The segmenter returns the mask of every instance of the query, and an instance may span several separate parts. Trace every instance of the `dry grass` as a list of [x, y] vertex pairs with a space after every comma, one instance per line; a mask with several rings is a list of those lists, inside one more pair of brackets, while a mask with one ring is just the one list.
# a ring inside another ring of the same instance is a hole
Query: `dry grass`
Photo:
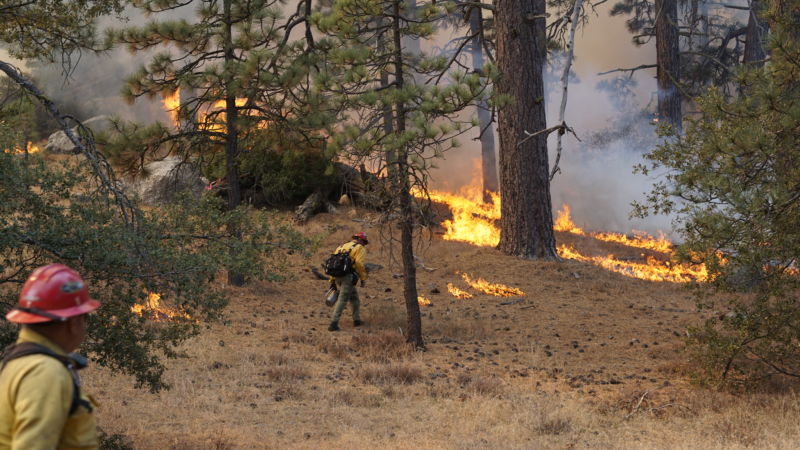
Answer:
[[407, 359], [413, 352], [412, 347], [406, 342], [404, 337], [400, 333], [393, 330], [383, 330], [375, 333], [354, 335], [352, 338], [352, 347], [357, 353], [356, 355], [369, 361], [385, 363]]
[[[353, 328], [349, 320], [342, 320], [339, 333], [326, 332], [331, 311], [319, 300], [326, 285], [297, 269], [294, 282], [230, 290], [229, 324], [215, 324], [180, 349], [191, 357], [169, 362], [165, 376], [173, 389], [156, 395], [134, 389], [132, 380], [93, 366], [83, 371], [85, 388], [99, 399], [98, 422], [106, 432], [126, 435], [138, 449], [381, 448], [528, 449], [532, 448], [719, 449], [794, 449], [800, 440], [800, 398], [789, 390], [735, 396], [690, 385], [684, 354], [679, 353], [684, 327], [704, 320], [685, 292], [677, 286], [640, 282], [577, 263], [541, 263], [506, 257], [493, 250], [435, 240], [421, 257], [437, 271], [418, 273], [420, 287], [459, 281], [454, 271], [464, 271], [529, 292], [524, 302], [502, 305], [505, 300], [481, 295], [462, 301], [440, 294], [432, 297], [433, 305], [423, 309], [423, 328], [428, 346], [425, 352], [412, 351], [404, 342], [405, 312], [400, 300], [403, 279], [393, 278], [391, 268], [371, 274], [367, 288], [361, 290], [365, 327]], [[340, 216], [324, 215], [308, 224], [309, 230], [333, 230], [317, 258], [351, 234], [350, 214], [345, 208]], [[377, 243], [370, 246], [370, 261], [384, 263]]]
[[356, 375], [358, 379], [365, 383], [374, 384], [412, 384], [423, 378], [423, 371], [416, 365], [404, 362], [396, 362], [391, 364], [381, 365], [365, 365], [360, 367]]

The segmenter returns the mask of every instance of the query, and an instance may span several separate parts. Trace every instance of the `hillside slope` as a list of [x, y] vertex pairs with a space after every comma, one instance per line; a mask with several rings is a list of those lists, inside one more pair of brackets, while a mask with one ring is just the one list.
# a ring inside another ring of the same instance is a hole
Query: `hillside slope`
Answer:
[[[344, 209], [338, 214], [320, 214], [302, 229], [308, 234], [324, 236], [322, 247], [310, 261], [292, 260], [291, 282], [257, 283], [231, 290], [225, 323], [214, 324], [184, 346], [188, 358], [171, 361], [166, 377], [174, 388], [157, 395], [134, 389], [132, 381], [97, 368], [86, 369], [85, 383], [100, 401], [99, 424], [108, 433], [124, 433], [137, 448], [571, 448], [575, 447], [620, 448], [792, 448], [800, 440], [799, 403], [794, 397], [732, 396], [705, 391], [688, 383], [681, 340], [687, 326], [705, 319], [681, 285], [637, 280], [574, 260], [550, 264], [509, 257], [493, 249], [444, 240], [436, 233], [416, 248], [423, 266], [418, 269], [418, 291], [432, 303], [422, 307], [426, 352], [411, 352], [403, 342], [402, 279], [368, 212]], [[317, 266], [333, 248], [363, 228], [371, 237], [367, 261], [383, 265], [360, 290], [365, 327], [353, 328], [349, 309], [344, 313], [341, 332], [327, 332], [330, 311], [321, 300], [328, 283], [313, 276], [308, 266]], [[586, 253], [614, 252], [634, 259], [642, 252], [561, 232], [556, 238]], [[525, 296], [495, 297], [469, 288], [461, 274], [520, 289]], [[459, 300], [448, 293], [448, 282], [474, 296]]]

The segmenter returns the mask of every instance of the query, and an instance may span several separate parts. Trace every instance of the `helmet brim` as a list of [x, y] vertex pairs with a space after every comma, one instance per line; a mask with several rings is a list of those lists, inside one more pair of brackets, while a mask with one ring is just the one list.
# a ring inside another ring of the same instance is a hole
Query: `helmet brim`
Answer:
[[[93, 299], [92, 298], [80, 305], [58, 310], [49, 310], [47, 312], [56, 316], [67, 318], [89, 313], [98, 309], [101, 303]], [[23, 311], [17, 309], [13, 309], [5, 315], [7, 321], [14, 323], [27, 324], [43, 323], [52, 321], [53, 319], [43, 316]]]

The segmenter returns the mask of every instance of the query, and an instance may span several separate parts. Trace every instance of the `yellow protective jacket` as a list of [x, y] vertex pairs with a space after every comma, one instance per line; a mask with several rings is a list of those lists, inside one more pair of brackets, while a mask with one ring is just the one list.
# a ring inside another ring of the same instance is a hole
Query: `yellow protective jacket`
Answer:
[[[72, 376], [63, 363], [49, 355], [33, 354], [10, 360], [0, 373], [0, 449], [25, 450], [80, 449], [97, 449], [98, 444], [94, 414], [81, 405], [71, 416], [68, 412], [72, 404], [74, 387]], [[16, 343], [31, 342], [42, 345], [59, 354], [64, 355], [64, 351], [47, 338], [23, 326]], [[81, 390], [82, 399], [95, 405], [92, 399]]]
[[366, 249], [361, 245], [354, 241], [350, 241], [340, 246], [336, 249], [335, 254], [349, 250], [349, 254], [355, 270], [358, 275], [360, 280], [365, 281], [367, 278], [367, 272], [364, 265], [364, 260], [366, 256]]

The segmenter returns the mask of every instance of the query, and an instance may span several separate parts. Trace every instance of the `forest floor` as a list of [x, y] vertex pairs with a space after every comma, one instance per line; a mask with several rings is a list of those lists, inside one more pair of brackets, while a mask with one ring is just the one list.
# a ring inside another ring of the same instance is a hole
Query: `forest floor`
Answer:
[[[442, 240], [439, 234], [421, 242], [416, 251], [427, 269], [417, 268], [419, 293], [432, 301], [421, 309], [426, 351], [414, 353], [404, 342], [405, 312], [401, 272], [381, 242], [369, 212], [344, 207], [336, 214], [319, 214], [301, 229], [305, 234], [324, 237], [319, 251], [307, 262], [294, 255], [287, 283], [254, 282], [242, 288], [227, 288], [231, 299], [223, 322], [204, 327], [200, 335], [181, 346], [187, 357], [168, 361], [165, 377], [173, 388], [155, 395], [134, 387], [133, 379], [95, 367], [84, 370], [84, 384], [100, 403], [98, 423], [107, 434], [122, 433], [138, 449], [337, 448], [720, 448], [797, 448], [800, 444], [800, 399], [793, 393], [736, 395], [705, 389], [691, 383], [682, 340], [688, 326], [701, 323], [710, 313], [697, 311], [692, 295], [680, 284], [634, 280], [587, 263], [528, 261], [505, 255], [494, 249]], [[327, 332], [331, 310], [321, 301], [328, 282], [316, 279], [310, 272], [333, 249], [362, 228], [371, 236], [367, 260], [385, 267], [371, 274], [366, 287], [360, 289], [364, 327], [353, 328], [349, 309], [345, 311], [339, 333]], [[558, 242], [572, 244], [583, 253], [638, 257], [641, 250], [558, 232]], [[459, 273], [521, 289], [525, 296], [495, 297], [469, 289]], [[458, 299], [447, 293], [447, 282], [475, 295], [471, 299]]]

